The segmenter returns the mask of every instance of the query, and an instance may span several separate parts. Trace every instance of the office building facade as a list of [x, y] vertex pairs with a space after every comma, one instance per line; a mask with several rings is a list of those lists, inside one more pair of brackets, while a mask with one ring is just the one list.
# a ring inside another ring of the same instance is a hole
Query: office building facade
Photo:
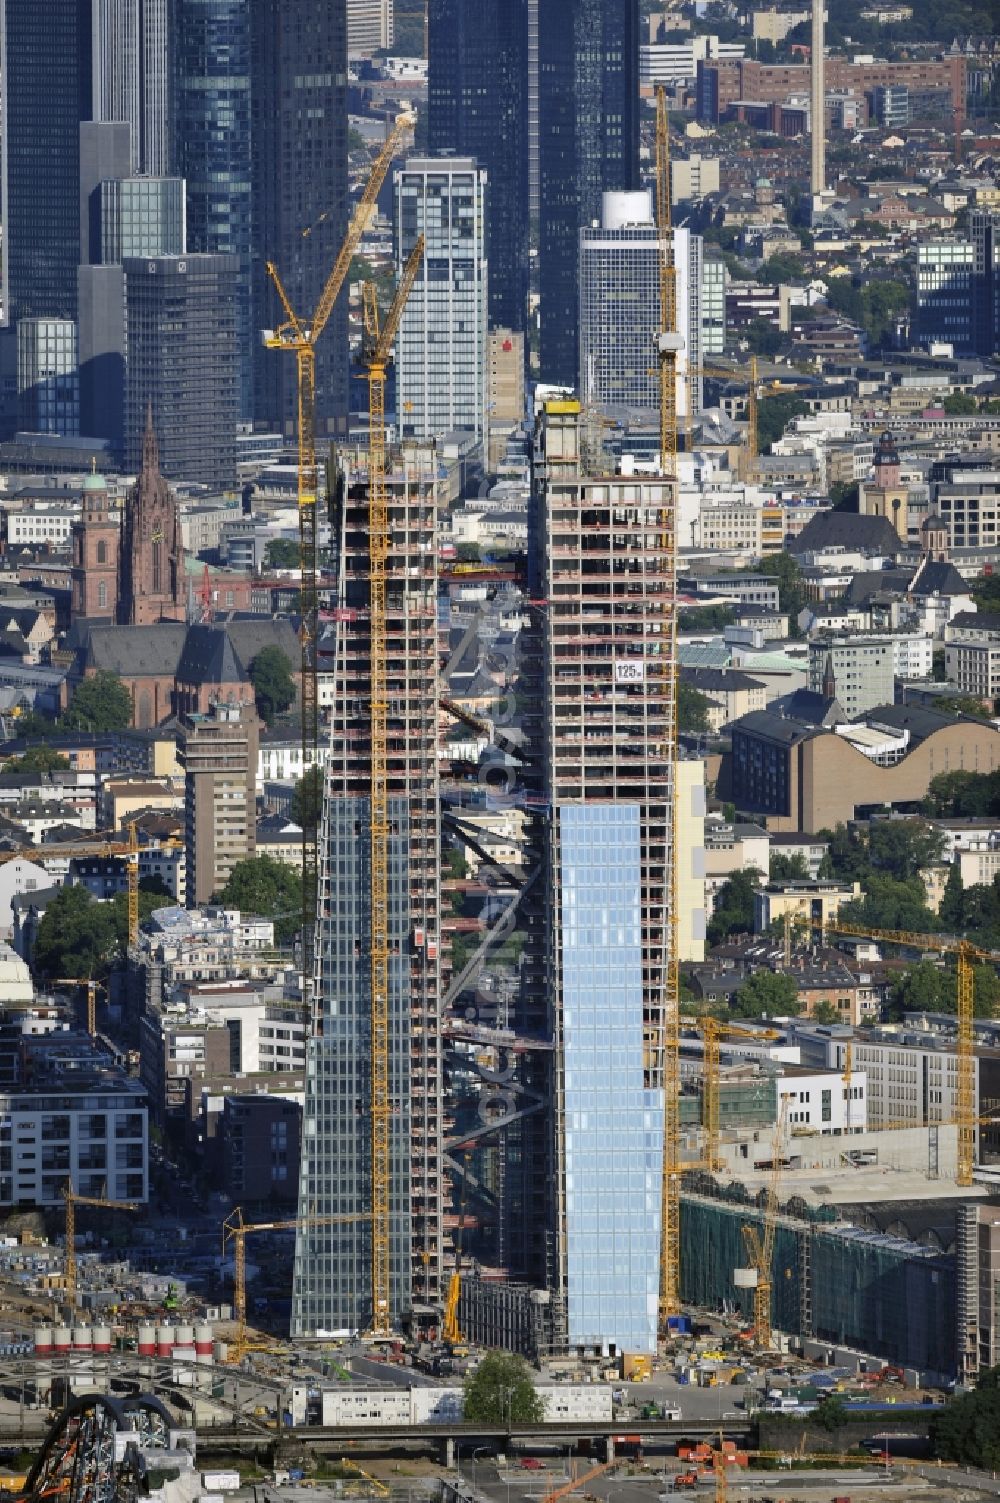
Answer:
[[179, 0], [176, 52], [175, 153], [177, 170], [186, 182], [188, 247], [196, 253], [227, 254], [238, 256], [237, 333], [240, 352], [240, 415], [247, 420], [252, 416], [252, 373], [256, 347], [252, 331], [250, 281], [251, 249], [251, 0]]
[[1000, 213], [983, 210], [972, 210], [969, 221], [969, 232], [973, 250], [972, 301], [972, 333], [974, 350], [980, 355], [992, 357], [1000, 350]]
[[972, 244], [967, 241], [954, 240], [923, 243], [917, 246], [916, 289], [916, 336], [922, 343], [943, 342], [951, 343], [956, 350], [969, 350], [972, 343], [972, 291], [974, 252]]
[[[266, 271], [266, 258], [275, 263], [294, 306], [308, 322], [343, 240], [348, 218], [347, 143], [347, 8], [322, 0], [258, 0], [251, 11], [251, 208], [254, 247], [251, 271], [253, 339], [284, 321], [280, 302]], [[316, 438], [320, 443], [345, 431], [348, 406], [347, 296], [340, 298], [316, 354], [315, 381]], [[297, 429], [297, 382], [295, 362], [279, 351], [261, 352], [254, 362], [254, 418], [262, 427], [293, 437]]]
[[396, 373], [400, 428], [404, 435], [428, 440], [459, 429], [485, 437], [487, 372], [488, 272], [485, 250], [486, 174], [471, 158], [411, 157], [395, 176], [398, 276], [419, 235], [425, 236], [424, 258], [403, 314], [398, 337]]
[[[445, 1160], [441, 1018], [439, 785], [436, 752], [437, 696], [437, 553], [434, 545], [440, 502], [434, 451], [417, 447], [389, 476], [390, 590], [387, 605], [387, 697], [388, 701], [390, 1018], [390, 1317], [393, 1327], [438, 1325], [441, 1306]], [[309, 1044], [299, 1207], [334, 1214], [364, 1214], [372, 1204], [369, 1098], [371, 1094], [370, 727], [368, 488], [364, 472], [345, 473], [344, 517], [338, 567], [344, 619], [330, 640], [330, 669], [335, 685], [321, 832], [316, 977], [320, 1024]], [[297, 1239], [292, 1306], [292, 1333], [367, 1328], [372, 1318], [371, 1225], [363, 1220], [342, 1226], [302, 1228]]]
[[149, 408], [155, 413], [164, 476], [223, 487], [234, 484], [238, 403], [237, 390], [238, 374], [235, 312], [238, 259], [231, 256], [192, 255], [125, 260], [124, 267], [127, 344], [124, 435], [127, 467], [138, 469]]
[[256, 778], [259, 724], [253, 705], [213, 704], [208, 713], [184, 716], [180, 755], [185, 777], [185, 836], [188, 905], [195, 907], [208, 902], [224, 887], [236, 863], [253, 858], [256, 851]]
[[104, 264], [117, 264], [133, 258], [145, 256], [182, 256], [186, 253], [185, 186], [182, 178], [136, 177], [103, 181], [99, 188], [100, 212], [100, 261]]
[[130, 126], [132, 170], [143, 175], [164, 176], [171, 171], [170, 105], [171, 101], [171, 59], [170, 54], [171, 0], [90, 0], [92, 23], [92, 82], [93, 120], [100, 122], [125, 122]]
[[529, 220], [529, 0], [487, 0], [472, 8], [463, 0], [428, 0], [428, 143], [431, 154], [450, 152], [473, 159], [486, 173], [489, 186], [488, 201], [489, 313], [491, 326], [523, 331], [527, 315]]
[[370, 56], [379, 51], [391, 47], [394, 37], [394, 11], [393, 0], [346, 0], [347, 8], [348, 47], [351, 56]]
[[539, 4], [539, 222], [540, 370], [542, 380], [573, 388], [578, 376], [579, 237], [582, 229], [600, 218], [603, 192], [636, 190], [639, 170], [638, 131], [638, 0], [566, 0], [566, 4]]
[[6, 273], [3, 292], [4, 322], [15, 323], [22, 318], [75, 318], [77, 298], [77, 267], [80, 257], [79, 190], [80, 160], [80, 122], [91, 116], [90, 10], [81, 0], [55, 0], [39, 5], [36, 0], [4, 0], [2, 73], [4, 97], [4, 207], [3, 242]]
[[80, 432], [79, 420], [80, 416], [77, 358], [77, 328], [74, 320], [49, 318], [20, 319], [17, 326], [18, 427], [23, 431], [77, 436]]
[[[660, 237], [653, 220], [651, 193], [645, 191], [603, 194], [601, 226], [582, 230], [580, 238], [579, 269], [580, 305], [580, 366], [577, 386], [582, 400], [606, 408], [659, 408], [659, 388], [654, 341], [660, 327]], [[682, 227], [673, 231], [678, 320], [684, 344], [677, 358], [679, 417], [701, 410], [701, 376], [695, 372], [702, 364], [702, 320], [701, 239]]]

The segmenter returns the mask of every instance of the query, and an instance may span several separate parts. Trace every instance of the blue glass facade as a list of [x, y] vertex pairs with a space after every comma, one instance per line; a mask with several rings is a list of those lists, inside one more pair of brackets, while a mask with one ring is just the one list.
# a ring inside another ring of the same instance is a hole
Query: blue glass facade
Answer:
[[562, 1113], [564, 1121], [565, 1260], [569, 1344], [655, 1353], [660, 1245], [660, 1187], [663, 1144], [663, 1092], [644, 1087], [640, 810], [637, 804], [562, 805], [559, 810]]

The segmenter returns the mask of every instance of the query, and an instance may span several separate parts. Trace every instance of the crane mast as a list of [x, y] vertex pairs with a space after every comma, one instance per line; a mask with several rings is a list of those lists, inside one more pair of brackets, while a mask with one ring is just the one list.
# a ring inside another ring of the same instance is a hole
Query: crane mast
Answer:
[[392, 344], [424, 253], [424, 238], [418, 236], [381, 329], [375, 285], [367, 281], [363, 289], [365, 350], [369, 395], [370, 755], [370, 901], [372, 1267], [372, 1335], [383, 1336], [391, 1333], [390, 1278], [390, 1136], [391, 1114], [389, 1067], [389, 855], [388, 698], [386, 652], [386, 582], [390, 540], [386, 462], [385, 385]]
[[677, 333], [676, 283], [671, 216], [669, 134], [665, 93], [661, 85], [657, 91], [656, 130], [656, 207], [659, 248], [660, 331], [657, 337], [660, 392], [660, 471], [667, 484], [667, 495], [659, 517], [665, 586], [665, 759], [667, 767], [667, 871], [665, 875], [666, 937], [661, 1031], [662, 1083], [664, 1098], [659, 1321], [662, 1333], [679, 1305], [680, 1261], [680, 1116], [678, 886], [677, 861], [677, 791], [678, 779], [676, 550], [677, 356], [683, 344]]

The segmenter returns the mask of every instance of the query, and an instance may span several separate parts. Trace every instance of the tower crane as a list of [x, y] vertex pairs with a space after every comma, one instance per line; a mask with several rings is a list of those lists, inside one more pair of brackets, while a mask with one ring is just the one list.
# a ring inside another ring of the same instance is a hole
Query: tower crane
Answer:
[[82, 1195], [75, 1190], [71, 1181], [67, 1181], [62, 1192], [65, 1203], [65, 1249], [64, 1280], [68, 1303], [71, 1307], [75, 1305], [77, 1281], [77, 1265], [75, 1243], [76, 1209], [77, 1205], [132, 1211], [140, 1210], [138, 1203], [107, 1198]]
[[661, 1199], [661, 1249], [659, 1287], [659, 1326], [664, 1333], [679, 1304], [680, 1264], [680, 1148], [679, 973], [677, 839], [678, 835], [677, 794], [678, 723], [676, 559], [677, 356], [684, 344], [677, 332], [676, 275], [673, 250], [668, 121], [665, 91], [660, 85], [656, 98], [656, 209], [659, 249], [660, 328], [656, 342], [659, 372], [660, 418], [660, 465], [667, 492], [658, 520], [665, 584], [664, 624], [665, 742], [663, 753], [667, 769], [667, 870], [665, 874], [666, 922], [661, 1038], [664, 1105]]
[[762, 1237], [754, 1224], [744, 1224], [742, 1231], [756, 1276], [754, 1287], [754, 1342], [763, 1351], [770, 1350], [772, 1336], [771, 1313], [771, 1299], [773, 1284], [773, 1262], [777, 1223], [778, 1201], [788, 1104], [788, 1096], [783, 1096], [775, 1127], [772, 1148], [772, 1162], [764, 1209]]
[[[300, 539], [301, 687], [303, 770], [317, 762], [319, 741], [317, 663], [318, 639], [317, 538], [318, 480], [315, 441], [315, 347], [328, 322], [370, 218], [390, 164], [413, 120], [409, 114], [400, 114], [379, 153], [310, 320], [297, 316], [274, 263], [267, 261], [267, 271], [275, 286], [286, 320], [265, 336], [265, 346], [294, 354], [297, 366], [298, 428], [297, 496]], [[311, 1000], [313, 977], [315, 895], [318, 821], [314, 801], [306, 800], [302, 823], [302, 952], [304, 987]], [[321, 1031], [318, 1012], [313, 1019], [314, 1033]]]
[[248, 1223], [243, 1218], [242, 1208], [237, 1206], [223, 1222], [222, 1246], [224, 1255], [230, 1239], [234, 1245], [234, 1308], [236, 1316], [237, 1334], [232, 1360], [240, 1361], [248, 1348], [246, 1310], [246, 1264], [245, 1241], [248, 1234], [260, 1232], [268, 1232], [351, 1223], [369, 1219], [367, 1213], [358, 1213], [331, 1215], [311, 1215], [272, 1222]]
[[782, 1036], [774, 1029], [745, 1027], [735, 1023], [725, 1022], [709, 1016], [696, 1019], [704, 1043], [703, 1076], [703, 1125], [705, 1136], [705, 1165], [711, 1172], [724, 1167], [719, 1157], [721, 1046], [722, 1036], [772, 1041]]
[[[452, 1346], [463, 1341], [458, 1316], [461, 1293], [461, 1261], [468, 1179], [466, 1174], [463, 1179], [459, 1210], [459, 1222], [457, 1230], [455, 1268], [450, 1280], [442, 1328], [443, 1340]], [[469, 1160], [466, 1154], [466, 1165]]]
[[364, 361], [367, 367], [369, 395], [370, 753], [371, 1040], [372, 1334], [383, 1336], [391, 1333], [390, 1288], [390, 1202], [389, 967], [388, 860], [389, 839], [387, 731], [388, 697], [386, 653], [386, 593], [390, 532], [386, 467], [385, 382], [391, 350], [404, 309], [424, 255], [424, 239], [421, 234], [412, 248], [385, 320], [381, 327], [375, 284], [364, 284]]
[[595, 1465], [580, 1476], [561, 1485], [555, 1489], [544, 1494], [542, 1503], [558, 1503], [561, 1499], [570, 1495], [609, 1470], [616, 1465], [616, 1461], [612, 1460]]
[[688, 367], [685, 374], [689, 376], [705, 375], [729, 381], [734, 384], [747, 386], [748, 392], [747, 415], [748, 424], [746, 463], [746, 476], [751, 480], [756, 477], [758, 456], [758, 419], [759, 381], [757, 355], [750, 355], [749, 368], [746, 372], [739, 369], [729, 370], [724, 368], [704, 365]]
[[817, 920], [823, 931], [841, 935], [855, 936], [954, 955], [956, 960], [957, 1023], [956, 1076], [956, 1105], [955, 1120], [958, 1126], [957, 1185], [966, 1188], [973, 1184], [977, 1119], [975, 1103], [974, 1000], [974, 960], [985, 960], [996, 964], [1000, 963], [1000, 955], [976, 946], [966, 939], [882, 929], [838, 921]]
[[97, 1032], [96, 1021], [96, 993], [99, 985], [104, 986], [91, 978], [80, 978], [56, 977], [50, 978], [53, 985], [70, 985], [86, 988], [87, 1006], [87, 1032], [90, 1037], [95, 1037]]

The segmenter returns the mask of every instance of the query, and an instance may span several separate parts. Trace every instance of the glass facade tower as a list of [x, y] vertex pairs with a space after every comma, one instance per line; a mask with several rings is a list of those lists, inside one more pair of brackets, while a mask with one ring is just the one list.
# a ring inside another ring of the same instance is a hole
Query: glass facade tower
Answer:
[[395, 176], [398, 276], [419, 234], [425, 235], [425, 256], [402, 317], [397, 346], [397, 387], [400, 422], [403, 434], [428, 439], [459, 429], [485, 436], [487, 360], [487, 265], [485, 255], [486, 173], [470, 158], [411, 158]]
[[559, 936], [562, 975], [561, 1080], [565, 1190], [565, 1246], [567, 1329], [570, 1346], [656, 1353], [663, 1118], [662, 1091], [644, 1085], [643, 982], [640, 810], [637, 804], [584, 804], [559, 808], [560, 895]]
[[251, 37], [250, 0], [179, 0], [176, 73], [176, 168], [186, 181], [189, 248], [194, 252], [232, 254], [239, 258], [236, 311], [240, 366], [240, 414], [246, 420], [252, 415], [252, 364], [256, 348], [251, 331], [250, 276], [251, 238]]
[[639, 169], [638, 112], [639, 0], [539, 0], [539, 172], [540, 196], [539, 263], [541, 377], [544, 381], [574, 387], [578, 372], [579, 235], [582, 228], [600, 218], [602, 192], [637, 189]]
[[529, 211], [529, 5], [528, 0], [484, 0], [472, 7], [464, 0], [428, 0], [428, 142], [431, 153], [448, 151], [472, 158], [486, 171], [489, 183], [488, 223], [489, 309], [491, 326], [523, 331], [527, 312]]

